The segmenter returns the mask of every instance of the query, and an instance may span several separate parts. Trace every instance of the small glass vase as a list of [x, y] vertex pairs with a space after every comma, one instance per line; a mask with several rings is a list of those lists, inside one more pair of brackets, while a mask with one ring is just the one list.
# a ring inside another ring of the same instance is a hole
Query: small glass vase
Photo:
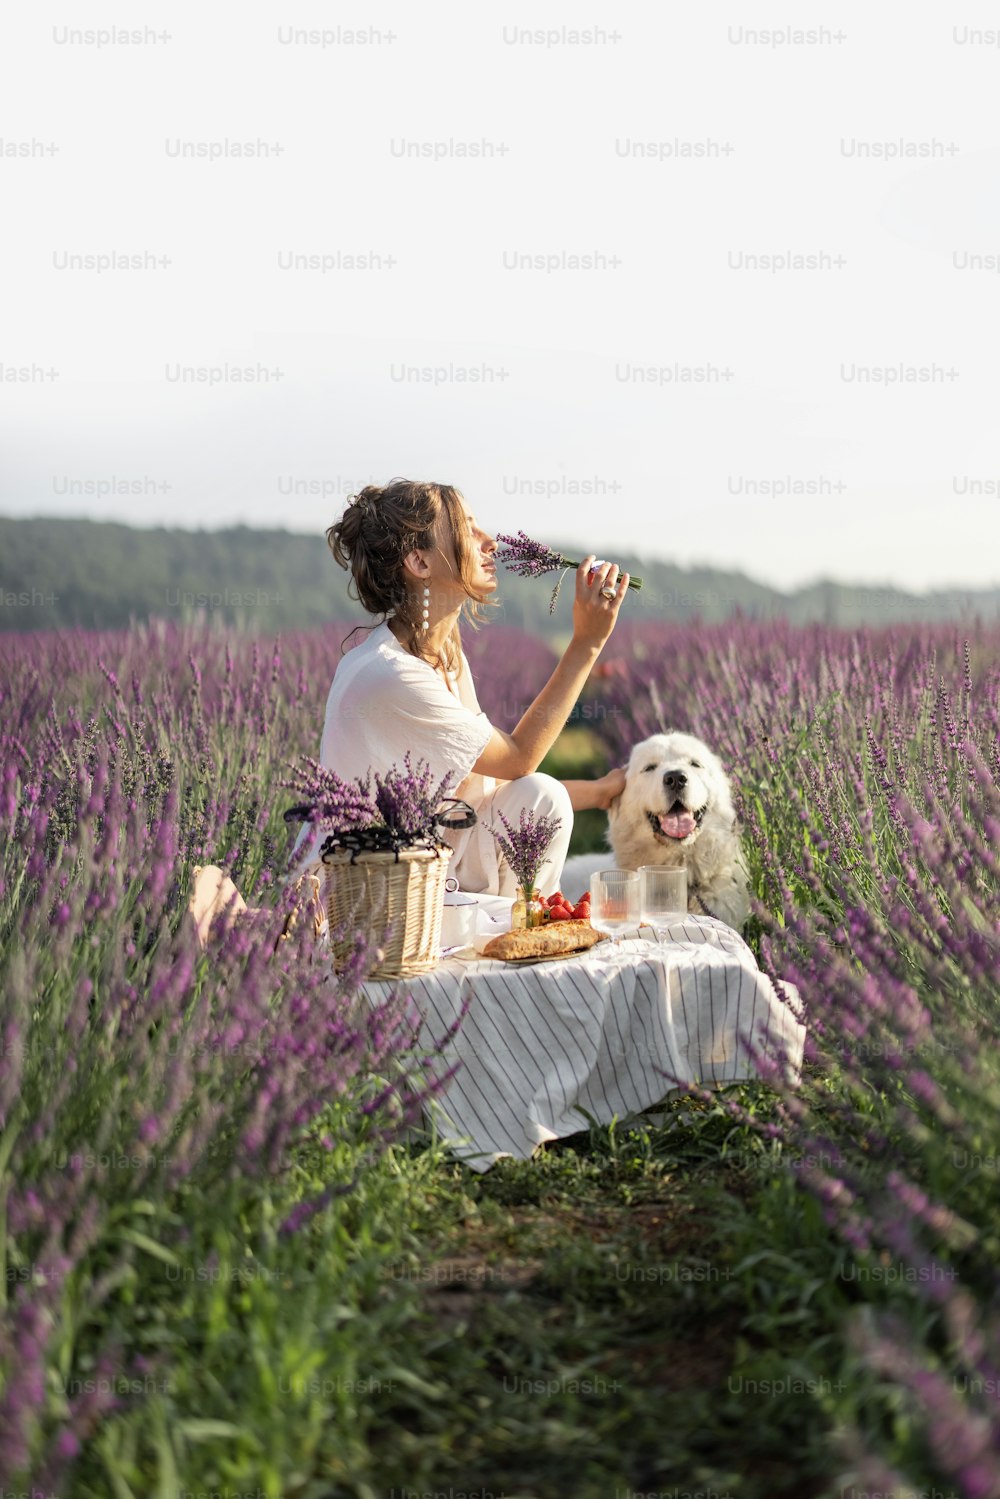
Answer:
[[518, 886], [511, 912], [511, 930], [534, 928], [544, 923], [544, 909], [536, 889], [532, 889], [527, 894], [522, 886]]

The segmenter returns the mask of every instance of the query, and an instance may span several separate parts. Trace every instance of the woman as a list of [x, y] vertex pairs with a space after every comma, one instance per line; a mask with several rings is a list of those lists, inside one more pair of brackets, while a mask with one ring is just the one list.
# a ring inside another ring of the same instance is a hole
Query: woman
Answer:
[[[379, 622], [338, 664], [327, 701], [319, 761], [347, 779], [385, 771], [409, 750], [413, 761], [425, 759], [438, 779], [452, 771], [451, 792], [474, 807], [478, 819], [471, 829], [443, 833], [454, 851], [449, 870], [464, 891], [514, 896], [517, 883], [490, 830], [500, 811], [516, 826], [523, 808], [560, 817], [562, 823], [538, 883], [543, 895], [558, 889], [576, 810], [606, 807], [624, 789], [624, 772], [618, 768], [593, 781], [559, 781], [537, 769], [559, 735], [617, 619], [630, 577], [609, 561], [590, 572], [593, 554], [583, 559], [576, 573], [572, 639], [547, 683], [510, 733], [493, 726], [480, 708], [458, 628], [463, 616], [476, 623], [496, 592], [495, 541], [481, 527], [459, 491], [449, 486], [396, 479], [383, 488], [368, 486], [352, 499], [341, 519], [326, 532], [335, 561], [351, 573], [351, 592]], [[235, 892], [205, 870], [200, 879], [205, 899], [191, 904], [200, 933]], [[305, 853], [289, 878], [321, 875], [322, 863]], [[293, 851], [293, 859], [313, 830], [305, 824]]]

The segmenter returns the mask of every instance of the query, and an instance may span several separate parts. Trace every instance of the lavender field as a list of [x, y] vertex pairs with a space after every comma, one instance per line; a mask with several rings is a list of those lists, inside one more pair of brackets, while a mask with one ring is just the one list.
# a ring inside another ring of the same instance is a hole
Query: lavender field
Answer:
[[[973, 624], [848, 632], [737, 620], [718, 626], [630, 626], [622, 620], [579, 709], [613, 764], [650, 731], [682, 727], [709, 741], [732, 771], [756, 900], [748, 936], [768, 972], [799, 987], [811, 1038], [802, 1088], [749, 1086], [679, 1102], [665, 1124], [591, 1131], [475, 1181], [413, 1127], [422, 1113], [416, 1013], [404, 990], [377, 1016], [357, 1001], [366, 952], [335, 978], [308, 939], [276, 943], [294, 897], [282, 880], [294, 832], [283, 822], [290, 762], [317, 751], [327, 690], [346, 625], [267, 641], [157, 623], [130, 633], [1, 635], [3, 766], [0, 896], [0, 1248], [0, 1491], [77, 1496], [314, 1499], [421, 1491], [600, 1496], [635, 1490], [756, 1497], [935, 1493], [969, 1499], [1000, 1497], [1000, 1061], [1000, 629]], [[483, 709], [511, 728], [555, 664], [549, 648], [496, 625], [466, 638]], [[259, 913], [200, 951], [186, 909], [193, 866], [220, 863]]]

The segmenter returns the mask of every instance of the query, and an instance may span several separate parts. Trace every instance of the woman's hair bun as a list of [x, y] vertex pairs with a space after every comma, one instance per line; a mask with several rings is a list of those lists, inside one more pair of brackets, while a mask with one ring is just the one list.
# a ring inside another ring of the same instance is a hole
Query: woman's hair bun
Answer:
[[[337, 563], [352, 574], [349, 594], [361, 602], [367, 612], [374, 615], [398, 615], [406, 622], [415, 644], [417, 619], [407, 588], [403, 559], [413, 550], [432, 550], [438, 546], [438, 522], [443, 516], [450, 531], [459, 579], [465, 584], [469, 602], [468, 618], [475, 624], [475, 606], [483, 600], [468, 587], [474, 565], [466, 533], [465, 513], [460, 493], [450, 486], [395, 478], [384, 486], [367, 485], [350, 497], [342, 517], [326, 531], [328, 544]], [[448, 655], [454, 656], [458, 648], [457, 625], [454, 645]]]

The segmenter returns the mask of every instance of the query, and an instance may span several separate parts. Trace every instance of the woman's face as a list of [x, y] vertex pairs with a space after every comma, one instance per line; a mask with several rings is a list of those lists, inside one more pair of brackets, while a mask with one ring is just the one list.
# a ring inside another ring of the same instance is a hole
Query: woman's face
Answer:
[[[468, 546], [474, 565], [470, 586], [481, 592], [490, 593], [497, 588], [496, 567], [493, 558], [497, 545], [496, 540], [480, 527], [471, 509], [463, 498], [460, 502], [468, 529]], [[458, 588], [464, 593], [460, 582], [447, 512], [442, 509], [438, 522], [438, 545], [443, 557], [450, 565]]]

